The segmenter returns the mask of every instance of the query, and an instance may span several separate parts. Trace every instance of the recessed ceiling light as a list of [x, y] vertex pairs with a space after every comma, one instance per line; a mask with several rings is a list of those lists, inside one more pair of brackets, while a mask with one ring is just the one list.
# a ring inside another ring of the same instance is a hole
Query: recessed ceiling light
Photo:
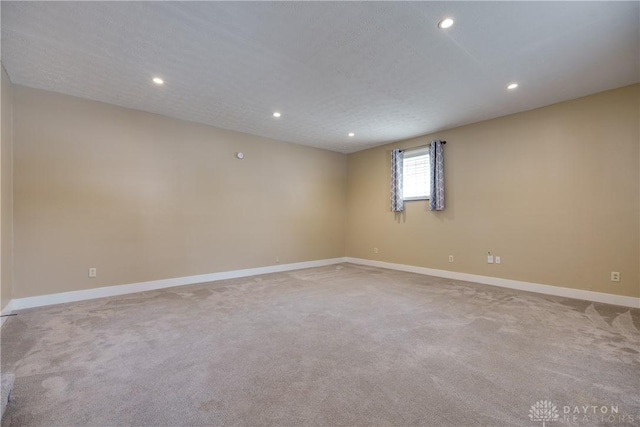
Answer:
[[441, 29], [445, 29], [449, 28], [454, 24], [454, 20], [451, 18], [445, 18], [438, 23], [438, 27]]
[[512, 90], [518, 87], [518, 83], [512, 83], [507, 86], [507, 89]]
[[163, 79], [158, 77], [154, 77], [152, 80], [155, 84], [159, 85], [163, 85], [164, 84], [164, 80]]
[[273, 117], [277, 118], [281, 117], [281, 113], [279, 112], [274, 112], [273, 115]]
[[354, 137], [355, 135], [355, 133], [351, 132], [349, 133], [348, 134], [349, 137]]

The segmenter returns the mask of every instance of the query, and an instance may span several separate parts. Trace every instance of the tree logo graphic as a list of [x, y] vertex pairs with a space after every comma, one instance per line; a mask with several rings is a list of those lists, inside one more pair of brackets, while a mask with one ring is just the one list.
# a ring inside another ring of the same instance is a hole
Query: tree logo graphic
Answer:
[[559, 417], [559, 413], [557, 408], [551, 401], [545, 400], [541, 400], [532, 405], [529, 411], [529, 417], [532, 421], [541, 422], [543, 427], [546, 427], [546, 422], [557, 421]]

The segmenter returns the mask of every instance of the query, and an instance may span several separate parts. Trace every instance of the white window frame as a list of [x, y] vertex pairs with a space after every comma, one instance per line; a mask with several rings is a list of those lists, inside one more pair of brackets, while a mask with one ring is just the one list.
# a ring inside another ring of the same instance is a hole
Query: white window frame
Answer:
[[[431, 159], [430, 158], [429, 147], [422, 147], [414, 149], [405, 150], [403, 154], [403, 201], [430, 200], [430, 180], [429, 171], [430, 163]], [[407, 188], [406, 183], [406, 179], [412, 175], [406, 173], [408, 168], [406, 168], [406, 162], [417, 157], [421, 157], [426, 156], [427, 160], [426, 177], [426, 181], [428, 188], [428, 194], [425, 196], [405, 196], [404, 189]]]

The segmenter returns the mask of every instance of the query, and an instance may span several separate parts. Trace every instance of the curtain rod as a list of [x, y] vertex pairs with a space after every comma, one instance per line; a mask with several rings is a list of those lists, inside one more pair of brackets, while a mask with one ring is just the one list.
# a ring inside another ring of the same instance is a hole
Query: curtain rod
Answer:
[[[418, 146], [406, 148], [405, 149], [401, 149], [400, 151], [404, 151], [417, 149], [422, 148], [430, 147], [430, 144], [428, 144], [424, 145]], [[446, 141], [440, 141], [442, 145], [446, 144]]]

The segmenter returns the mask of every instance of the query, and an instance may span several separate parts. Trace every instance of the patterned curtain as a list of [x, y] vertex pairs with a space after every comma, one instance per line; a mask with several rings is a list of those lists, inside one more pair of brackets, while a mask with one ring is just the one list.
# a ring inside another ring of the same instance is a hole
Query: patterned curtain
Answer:
[[391, 151], [391, 212], [401, 212], [404, 210], [403, 189], [403, 150], [395, 149]]
[[444, 210], [445, 206], [444, 193], [444, 178], [443, 155], [443, 148], [440, 140], [435, 140], [430, 145], [430, 185], [431, 191], [429, 205], [430, 210], [434, 210], [439, 211]]

